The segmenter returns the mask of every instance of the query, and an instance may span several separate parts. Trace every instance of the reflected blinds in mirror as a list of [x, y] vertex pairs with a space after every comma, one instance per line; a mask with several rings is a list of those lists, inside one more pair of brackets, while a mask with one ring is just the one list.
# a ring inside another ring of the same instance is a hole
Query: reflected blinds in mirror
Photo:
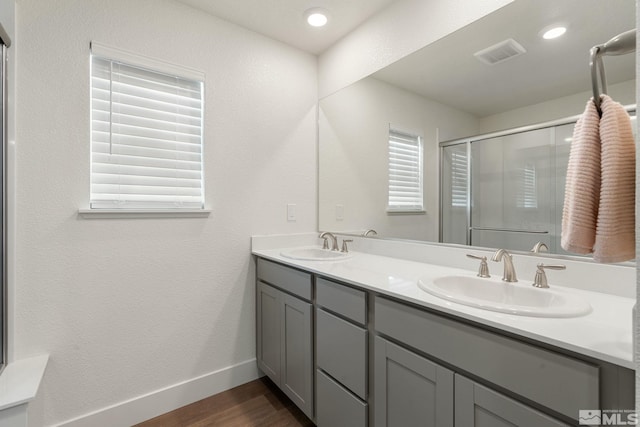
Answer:
[[389, 129], [389, 145], [388, 149], [389, 161], [388, 211], [397, 212], [423, 211], [423, 182], [422, 141], [421, 137], [396, 130]]
[[467, 207], [468, 187], [468, 163], [467, 152], [466, 151], [451, 152], [450, 163], [451, 187], [451, 206], [456, 207]]
[[527, 163], [524, 167], [520, 168], [520, 172], [517, 199], [517, 207], [522, 208], [534, 209], [538, 207], [537, 192], [537, 188], [536, 169], [535, 164]]

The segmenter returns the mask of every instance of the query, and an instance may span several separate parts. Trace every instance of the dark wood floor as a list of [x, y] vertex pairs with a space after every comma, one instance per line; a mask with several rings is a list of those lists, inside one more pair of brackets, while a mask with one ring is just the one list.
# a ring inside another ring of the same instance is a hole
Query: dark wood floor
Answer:
[[223, 426], [313, 426], [312, 422], [268, 379], [264, 377], [218, 394], [141, 423], [134, 427], [190, 427]]

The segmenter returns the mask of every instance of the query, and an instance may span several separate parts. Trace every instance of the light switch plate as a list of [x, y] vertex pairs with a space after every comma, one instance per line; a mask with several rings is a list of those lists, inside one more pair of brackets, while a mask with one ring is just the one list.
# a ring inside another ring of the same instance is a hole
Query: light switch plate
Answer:
[[287, 204], [287, 220], [290, 221], [296, 221], [296, 204]]

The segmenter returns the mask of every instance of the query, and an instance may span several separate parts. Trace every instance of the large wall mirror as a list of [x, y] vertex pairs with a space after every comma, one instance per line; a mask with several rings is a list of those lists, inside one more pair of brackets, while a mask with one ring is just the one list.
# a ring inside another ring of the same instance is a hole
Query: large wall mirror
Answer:
[[[516, 0], [506, 6], [432, 44], [319, 101], [319, 229], [358, 234], [374, 228], [380, 237], [434, 242], [443, 241], [440, 216], [454, 215], [441, 207], [441, 181], [451, 178], [450, 171], [443, 175], [442, 157], [448, 156], [449, 165], [455, 160], [454, 149], [445, 154], [440, 147], [443, 142], [560, 120], [579, 115], [592, 95], [589, 64], [589, 49], [625, 31], [635, 28], [635, 2], [628, 0]], [[393, 139], [405, 137], [418, 148], [405, 154], [419, 159], [415, 167], [422, 171], [422, 183], [417, 195], [422, 197], [421, 204], [412, 199], [405, 208], [389, 205], [389, 157], [394, 156]], [[608, 56], [604, 59], [609, 92], [613, 99], [625, 105], [635, 104], [635, 53], [618, 56]], [[490, 65], [478, 59], [474, 54], [509, 39], [516, 41], [526, 52], [505, 61]], [[532, 141], [522, 145], [503, 143], [500, 148], [503, 158], [526, 158], [533, 153]], [[563, 195], [551, 191], [549, 200], [539, 201], [537, 209], [549, 210], [548, 216], [556, 216], [562, 209]], [[541, 32], [554, 24], [567, 27], [566, 35], [552, 40], [543, 40]], [[556, 152], [567, 152], [568, 145], [555, 147], [552, 138], [546, 137], [544, 151], [553, 165]], [[565, 140], [571, 136], [572, 124], [568, 123], [552, 136]], [[527, 216], [512, 212], [519, 226], [527, 228]], [[486, 205], [497, 211], [507, 210], [497, 199]], [[466, 227], [456, 225], [452, 234], [467, 235]], [[561, 230], [551, 230], [549, 238], [556, 239]], [[473, 245], [495, 247], [493, 243], [477, 244]], [[466, 243], [458, 240], [448, 240], [454, 243]]]

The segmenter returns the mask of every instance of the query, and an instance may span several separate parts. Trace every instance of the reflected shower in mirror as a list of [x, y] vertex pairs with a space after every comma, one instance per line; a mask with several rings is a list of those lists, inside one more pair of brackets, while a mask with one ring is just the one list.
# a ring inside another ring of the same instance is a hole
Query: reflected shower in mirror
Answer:
[[[516, 0], [508, 5], [365, 78], [321, 100], [319, 107], [319, 229], [358, 234], [372, 227], [380, 237], [436, 242], [444, 241], [492, 247], [499, 246], [488, 229], [496, 227], [538, 232], [543, 217], [547, 234], [543, 240], [531, 232], [526, 244], [543, 241], [552, 252], [561, 253], [557, 239], [560, 233], [556, 223], [561, 214], [564, 195], [560, 189], [563, 171], [555, 154], [568, 150], [573, 125], [567, 124], [542, 137], [544, 142], [519, 144], [506, 141], [478, 144], [471, 155], [477, 157], [476, 172], [485, 177], [477, 193], [468, 200], [477, 207], [473, 230], [454, 219], [469, 215], [462, 194], [440, 194], [441, 184], [457, 179], [453, 187], [463, 185], [461, 180], [442, 168], [453, 167], [465, 159], [466, 147], [440, 152], [439, 143], [564, 119], [580, 114], [590, 96], [589, 51], [592, 46], [605, 42], [615, 35], [635, 27], [635, 3], [630, 1], [604, 2], [600, 0]], [[606, 68], [609, 94], [623, 105], [635, 104], [635, 54], [607, 58]], [[420, 138], [422, 158], [418, 163], [407, 153], [405, 170], [395, 171], [392, 180], [389, 175], [389, 129]], [[488, 65], [475, 57], [474, 53], [509, 39], [515, 40], [526, 52], [504, 62]], [[389, 209], [389, 194], [415, 193], [415, 187], [423, 193], [422, 209], [405, 210]], [[540, 30], [562, 22], [568, 29], [564, 36], [553, 40], [543, 40]], [[505, 196], [489, 198], [499, 182], [505, 183], [515, 208], [504, 205]], [[499, 178], [488, 153], [499, 150], [501, 159], [510, 164]], [[533, 195], [531, 181], [534, 177], [547, 193]], [[440, 224], [441, 208], [445, 205], [452, 208], [443, 210], [442, 231]], [[550, 139], [564, 135], [558, 145]]]
[[[497, 247], [526, 252], [543, 243], [547, 251], [558, 254], [570, 254], [562, 249], [560, 242], [566, 176], [574, 124], [561, 122], [539, 127], [535, 126], [488, 135], [441, 143], [441, 242], [485, 247]], [[635, 112], [630, 110], [631, 119], [635, 124]]]

